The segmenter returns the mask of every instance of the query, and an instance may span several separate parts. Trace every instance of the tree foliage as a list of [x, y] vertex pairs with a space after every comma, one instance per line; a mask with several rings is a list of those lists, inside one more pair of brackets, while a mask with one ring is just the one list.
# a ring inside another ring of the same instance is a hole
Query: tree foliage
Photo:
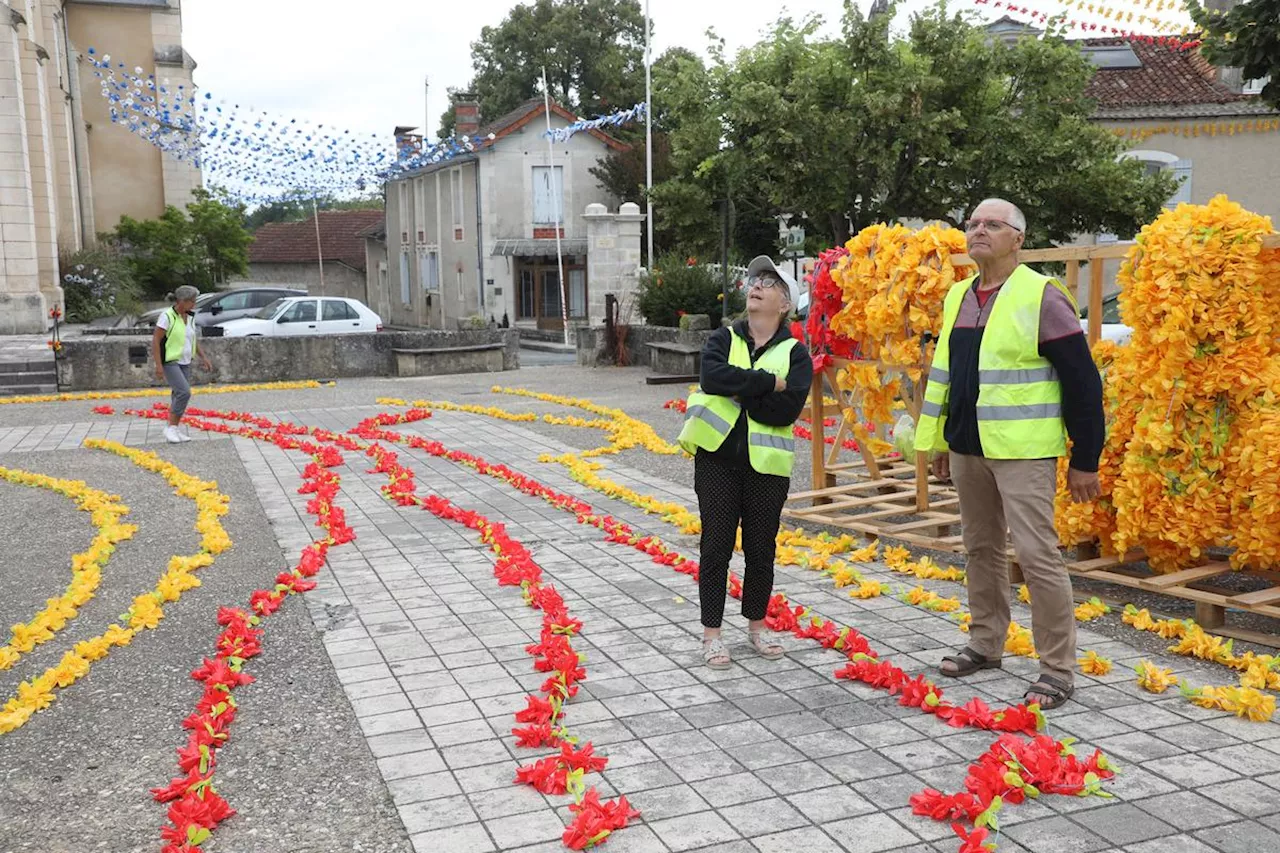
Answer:
[[[478, 40], [472, 44], [472, 60], [475, 76], [463, 90], [478, 95], [482, 121], [495, 119], [541, 93], [541, 72], [545, 66], [551, 97], [579, 115], [594, 115], [631, 106], [644, 98], [644, 15], [639, 0], [534, 0], [516, 6], [497, 27], [484, 26]], [[452, 105], [442, 118], [441, 137], [451, 134], [455, 123]]]
[[[300, 193], [292, 197], [259, 205], [245, 213], [243, 225], [251, 233], [255, 232], [267, 223], [304, 221], [313, 215], [312, 195]], [[385, 201], [380, 192], [379, 194], [353, 199], [338, 199], [332, 196], [325, 196], [317, 199], [315, 207], [322, 211], [333, 210], [383, 209]]]
[[134, 279], [149, 298], [160, 298], [182, 284], [209, 290], [226, 281], [229, 276], [243, 274], [248, 271], [248, 247], [253, 240], [243, 226], [244, 212], [242, 207], [229, 205], [209, 191], [198, 188], [185, 212], [170, 205], [159, 219], [139, 221], [124, 215], [114, 232], [105, 237], [121, 251], [132, 269]]
[[1241, 68], [1244, 80], [1261, 79], [1270, 76], [1270, 80], [1262, 91], [1261, 97], [1264, 102], [1280, 111], [1280, 0], [1244, 0], [1225, 13], [1207, 10], [1195, 0], [1189, 0], [1188, 8], [1195, 23], [1202, 28], [1206, 57], [1216, 64]]
[[904, 219], [940, 220], [955, 225], [984, 197], [1011, 198], [1028, 212], [1031, 244], [1068, 240], [1077, 233], [1101, 230], [1129, 236], [1156, 214], [1175, 187], [1168, 175], [1147, 176], [1138, 163], [1119, 159], [1125, 143], [1090, 120], [1093, 105], [1083, 94], [1094, 69], [1078, 49], [1052, 36], [1006, 44], [939, 5], [915, 15], [903, 40], [890, 39], [891, 14], [865, 18], [850, 4], [838, 39], [817, 39], [818, 20], [780, 20], [769, 38], [715, 70], [727, 144], [712, 157], [730, 174], [755, 176], [776, 208], [803, 215], [811, 227], [837, 243], [871, 223]]

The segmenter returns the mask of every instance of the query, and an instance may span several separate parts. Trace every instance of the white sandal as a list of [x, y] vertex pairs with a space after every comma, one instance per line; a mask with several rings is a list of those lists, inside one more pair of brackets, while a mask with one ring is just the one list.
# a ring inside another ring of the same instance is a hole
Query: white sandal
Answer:
[[731, 667], [732, 661], [728, 650], [720, 636], [703, 640], [703, 654], [704, 664], [709, 668], [715, 670], [726, 670]]
[[756, 631], [748, 632], [748, 639], [750, 644], [757, 652], [762, 657], [768, 660], [776, 660], [781, 658], [785, 655], [785, 651], [782, 646], [764, 641], [762, 636], [762, 632]]

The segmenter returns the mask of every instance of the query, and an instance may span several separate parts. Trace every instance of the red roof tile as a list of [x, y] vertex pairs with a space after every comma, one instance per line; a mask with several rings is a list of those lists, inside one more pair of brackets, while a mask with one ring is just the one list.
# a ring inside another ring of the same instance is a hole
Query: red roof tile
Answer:
[[[1173, 47], [1133, 40], [1127, 42], [1141, 62], [1141, 68], [1099, 68], [1085, 92], [1101, 109], [1155, 105], [1224, 104], [1253, 98], [1235, 93], [1215, 80], [1214, 68], [1195, 50], [1180, 50]], [[1126, 40], [1118, 39], [1091, 39], [1084, 42], [1088, 46], [1124, 45]]]
[[[384, 213], [380, 209], [361, 210], [321, 211], [319, 215], [321, 255], [325, 261], [339, 261], [356, 269], [366, 270], [365, 240], [361, 233], [383, 223]], [[254, 235], [255, 239], [249, 248], [249, 263], [317, 263], [316, 219], [309, 218], [302, 222], [270, 223], [261, 227]]]

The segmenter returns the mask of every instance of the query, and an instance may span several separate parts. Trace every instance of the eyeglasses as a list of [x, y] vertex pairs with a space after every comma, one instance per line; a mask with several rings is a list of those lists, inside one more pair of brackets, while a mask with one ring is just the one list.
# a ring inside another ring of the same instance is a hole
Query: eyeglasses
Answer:
[[777, 277], [766, 274], [752, 278], [749, 283], [749, 287], [777, 288], [785, 292], [789, 292], [789, 288], [784, 281]]
[[1001, 220], [991, 219], [969, 219], [964, 224], [964, 228], [967, 233], [972, 233], [983, 227], [990, 233], [998, 233], [1004, 229], [1007, 228], [1021, 233], [1022, 229]]

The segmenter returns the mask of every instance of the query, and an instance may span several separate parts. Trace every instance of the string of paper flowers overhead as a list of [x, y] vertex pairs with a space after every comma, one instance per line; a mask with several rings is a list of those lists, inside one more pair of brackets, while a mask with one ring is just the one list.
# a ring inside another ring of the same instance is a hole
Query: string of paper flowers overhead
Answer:
[[[437, 142], [396, 140], [274, 115], [266, 111], [214, 99], [213, 94], [155, 77], [90, 48], [87, 58], [101, 84], [101, 93], [108, 102], [110, 120], [161, 150], [204, 171], [207, 182], [224, 188], [240, 201], [252, 204], [308, 195], [338, 195], [363, 192], [408, 173], [478, 150], [494, 138], [456, 136]], [[580, 120], [551, 134], [559, 142], [585, 130], [621, 125], [644, 115], [644, 103], [630, 109], [589, 120]]]
[[1177, 35], [1157, 34], [1116, 27], [1116, 23], [1138, 21], [1139, 25], [1150, 30], [1188, 32], [1194, 28], [1189, 19], [1182, 23], [1154, 18], [1139, 10], [1145, 8], [1136, 0], [1117, 0], [1113, 3], [1093, 3], [1074, 0], [1060, 0], [1059, 5], [1075, 7], [1101, 17], [1102, 20], [1074, 17], [1064, 9], [1048, 12], [1015, 0], [972, 0], [973, 4], [1004, 10], [1012, 16], [1035, 21], [1046, 26], [1052, 26], [1061, 32], [1072, 32], [1085, 37], [1114, 37], [1132, 41], [1153, 43], [1180, 50], [1194, 49], [1202, 43], [1199, 39], [1187, 39]]

